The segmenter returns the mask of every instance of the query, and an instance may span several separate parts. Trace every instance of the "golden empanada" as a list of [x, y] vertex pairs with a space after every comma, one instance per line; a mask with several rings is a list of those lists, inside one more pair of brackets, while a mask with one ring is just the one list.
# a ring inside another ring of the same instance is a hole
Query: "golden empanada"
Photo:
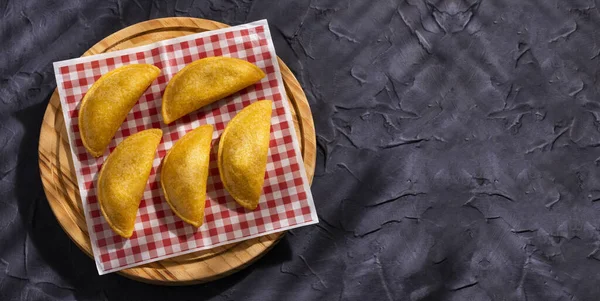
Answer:
[[158, 129], [149, 129], [130, 136], [120, 143], [108, 157], [101, 169], [98, 179], [97, 195], [101, 210], [108, 223], [114, 232], [125, 238], [129, 238], [133, 233], [138, 208], [145, 189], [148, 178], [152, 168], [156, 150], [162, 137], [162, 131]]
[[218, 151], [218, 165], [220, 176], [225, 188], [240, 205], [251, 210], [255, 209], [258, 205], [263, 185], [268, 155], [270, 136], [270, 124], [272, 109], [272, 100], [262, 100], [254, 103], [243, 109], [228, 123], [220, 139]]
[[257, 82], [265, 76], [265, 73], [258, 67], [244, 60], [226, 57], [210, 57], [195, 61], [185, 67], [176, 74], [168, 83], [163, 95], [162, 106], [162, 114], [164, 122], [168, 124], [200, 108], [224, 97], [239, 91]]
[[210, 149], [212, 138], [213, 129], [212, 125], [203, 125], [186, 134], [175, 143], [164, 158], [161, 169], [161, 184], [166, 200], [174, 212], [184, 221], [196, 227], [200, 227], [203, 223], [209, 162], [210, 160]]
[[82, 100], [78, 118], [81, 137], [83, 144], [90, 154], [96, 157], [101, 156], [117, 131], [126, 118], [129, 112], [141, 96], [160, 73], [160, 69], [152, 65], [146, 64], [133, 64], [120, 67], [109, 72], [100, 77], [91, 87]]

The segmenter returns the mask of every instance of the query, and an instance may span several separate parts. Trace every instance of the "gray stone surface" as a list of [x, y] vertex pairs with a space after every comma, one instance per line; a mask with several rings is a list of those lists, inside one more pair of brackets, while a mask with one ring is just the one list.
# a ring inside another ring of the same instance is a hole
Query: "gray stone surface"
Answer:
[[[450, 0], [304, 1], [168, 1], [0, 0], [0, 300], [313, 300], [599, 300], [600, 290], [600, 149], [600, 102], [597, 81], [600, 70], [600, 16], [595, 1]], [[175, 288], [145, 285], [114, 275], [98, 276], [93, 262], [71, 242], [56, 221], [45, 199], [37, 165], [37, 145], [42, 115], [55, 85], [51, 62], [78, 56], [108, 34], [140, 21], [169, 16], [192, 16], [236, 24], [268, 18], [278, 53], [298, 77], [308, 96], [315, 120], [319, 152], [313, 190], [321, 224], [291, 231], [270, 253], [248, 269], [221, 280], [202, 285]]]

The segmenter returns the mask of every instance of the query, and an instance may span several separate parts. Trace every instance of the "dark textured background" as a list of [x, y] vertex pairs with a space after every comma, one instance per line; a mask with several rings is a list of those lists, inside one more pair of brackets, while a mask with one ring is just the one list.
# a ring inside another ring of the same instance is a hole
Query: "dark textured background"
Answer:
[[[600, 17], [596, 1], [451, 0], [259, 1], [239, 0], [217, 1], [110, 1], [58, 0], [0, 1], [0, 300], [166, 300], [208, 299], [221, 300], [600, 300], [600, 130], [600, 92], [596, 86], [600, 68]], [[269, 20], [277, 52], [297, 76], [307, 94], [315, 119], [319, 152], [313, 190], [321, 224], [291, 231], [270, 253], [248, 269], [227, 278], [204, 285], [175, 288], [144, 285], [116, 275], [98, 276], [93, 262], [73, 244], [59, 226], [45, 199], [37, 165], [37, 144], [42, 116], [55, 84], [51, 62], [76, 57], [110, 33], [140, 21], [169, 16], [189, 16], [211, 19], [234, 25], [265, 18]]]

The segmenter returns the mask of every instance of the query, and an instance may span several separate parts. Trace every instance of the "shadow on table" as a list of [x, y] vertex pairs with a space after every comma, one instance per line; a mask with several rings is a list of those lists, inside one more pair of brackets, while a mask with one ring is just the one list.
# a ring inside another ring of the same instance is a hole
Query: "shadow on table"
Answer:
[[116, 274], [98, 276], [93, 259], [84, 254], [70, 239], [63, 230], [53, 214], [43, 191], [38, 163], [38, 144], [42, 120], [48, 101], [20, 110], [15, 116], [20, 122], [24, 130], [24, 135], [18, 152], [16, 192], [18, 209], [27, 237], [24, 255], [25, 269], [30, 281], [52, 284], [44, 287], [44, 293], [56, 296], [63, 296], [70, 291], [76, 299], [102, 296], [108, 299], [125, 299], [129, 300], [140, 299], [170, 299], [187, 298], [191, 296], [205, 298], [219, 295], [242, 280], [256, 269], [268, 268], [291, 260], [291, 249], [286, 236], [264, 256], [248, 267], [230, 276], [205, 284], [183, 287], [168, 287], [151, 285], [137, 282]]
[[38, 163], [38, 146], [41, 123], [48, 101], [20, 110], [15, 116], [20, 121], [24, 132], [19, 149], [17, 167], [17, 175], [15, 184], [18, 209], [27, 238], [25, 243], [24, 262], [29, 280], [33, 282], [41, 282], [53, 284], [57, 287], [63, 289], [72, 289], [88, 280], [95, 270], [95, 262], [85, 255], [68, 237], [59, 225], [50, 208], [43, 191]]

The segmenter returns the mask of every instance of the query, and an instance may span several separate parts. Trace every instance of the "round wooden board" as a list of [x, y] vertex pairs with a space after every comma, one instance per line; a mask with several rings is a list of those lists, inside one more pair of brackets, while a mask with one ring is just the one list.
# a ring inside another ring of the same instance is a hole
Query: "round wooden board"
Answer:
[[[85, 254], [93, 257], [75, 174], [58, 93], [55, 89], [45, 113], [41, 130], [39, 144], [39, 164], [42, 181], [49, 204], [63, 229]], [[169, 285], [185, 285], [205, 282], [217, 279], [242, 269], [265, 254], [285, 233], [281, 232], [224, 246], [167, 259], [124, 270], [118, 273], [135, 280], [156, 284]], [[130, 26], [111, 35], [96, 44], [83, 55], [86, 56], [149, 44], [161, 40], [227, 27], [228, 25], [208, 20], [192, 18], [166, 18], [147, 21]], [[288, 67], [279, 59], [283, 79], [292, 110], [296, 131], [301, 147], [308, 179], [312, 182], [316, 157], [315, 131], [311, 111], [302, 88]]]

